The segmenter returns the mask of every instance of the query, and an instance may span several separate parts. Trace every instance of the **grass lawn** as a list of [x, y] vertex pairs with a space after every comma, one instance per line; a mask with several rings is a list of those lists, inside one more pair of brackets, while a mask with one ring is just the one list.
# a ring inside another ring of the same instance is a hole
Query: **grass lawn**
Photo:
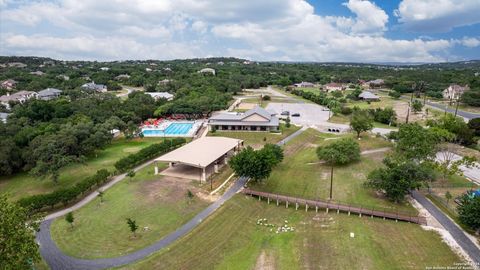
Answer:
[[127, 140], [123, 139], [115, 140], [103, 150], [100, 150], [96, 156], [88, 157], [86, 162], [82, 163], [74, 163], [67, 166], [61, 170], [58, 184], [53, 183], [51, 179], [39, 179], [27, 173], [21, 173], [10, 176], [4, 176], [0, 177], [0, 193], [8, 193], [10, 198], [15, 200], [25, 196], [50, 192], [56, 189], [63, 188], [71, 186], [85, 178], [94, 174], [100, 169], [106, 169], [110, 171], [114, 170], [114, 163], [121, 158], [130, 154], [137, 152], [143, 148], [155, 143], [161, 142], [164, 138], [144, 138], [142, 139]]
[[[205, 192], [193, 186], [190, 180], [180, 179], [154, 175], [154, 165], [150, 165], [138, 172], [132, 180], [126, 179], [118, 183], [113, 187], [105, 192], [103, 204], [98, 198], [74, 213], [75, 220], [73, 229], [63, 218], [55, 220], [52, 225], [51, 230], [52, 237], [62, 251], [71, 256], [82, 258], [96, 258], [120, 256], [142, 248], [153, 243], [182, 225], [207, 206], [208, 202], [199, 198], [199, 193], [205, 194]], [[133, 237], [126, 223], [126, 218], [135, 219], [139, 227], [136, 237]], [[186, 197], [187, 190], [191, 190], [196, 195], [192, 200]]]
[[[461, 261], [441, 239], [437, 233], [423, 230], [419, 225], [352, 216], [299, 211], [291, 207], [287, 209], [263, 202], [241, 195], [236, 195], [192, 232], [169, 247], [135, 264], [126, 266], [121, 269], [301, 269], [424, 269], [428, 266], [449, 266]], [[283, 220], [288, 220], [288, 225], [295, 228], [294, 232], [275, 234], [277, 226], [285, 224]], [[276, 225], [271, 232], [269, 227], [262, 226], [255, 224], [259, 218], [267, 218], [269, 223]], [[350, 232], [355, 233], [355, 238], [350, 238]]]
[[207, 136], [219, 136], [235, 138], [244, 140], [245, 145], [253, 146], [251, 147], [256, 148], [260, 148], [267, 143], [276, 143], [280, 141], [301, 128], [293, 125], [288, 128], [282, 123], [280, 126], [281, 133], [262, 132], [240, 131], [217, 131], [214, 133], [209, 132]]
[[[283, 162], [274, 169], [269, 179], [257, 184], [252, 184], [252, 188], [263, 191], [289, 195], [312, 199], [320, 199], [325, 200], [329, 198], [330, 178], [330, 174], [331, 166], [320, 164], [316, 154], [316, 146], [329, 142], [321, 138], [314, 136], [319, 132], [308, 130], [307, 133], [301, 135], [293, 140], [291, 144], [287, 145], [285, 150], [286, 156]], [[399, 210], [416, 213], [415, 209], [408, 204], [397, 204], [389, 202], [371, 190], [364, 187], [363, 185], [369, 173], [376, 168], [382, 166], [382, 161], [384, 157], [384, 153], [375, 153], [362, 156], [360, 161], [344, 166], [336, 166], [334, 169], [334, 176], [333, 197], [334, 201], [371, 208], [384, 209], [391, 211]], [[364, 135], [362, 140], [358, 141], [361, 145], [362, 150], [379, 148], [389, 146], [388, 142], [382, 139]]]

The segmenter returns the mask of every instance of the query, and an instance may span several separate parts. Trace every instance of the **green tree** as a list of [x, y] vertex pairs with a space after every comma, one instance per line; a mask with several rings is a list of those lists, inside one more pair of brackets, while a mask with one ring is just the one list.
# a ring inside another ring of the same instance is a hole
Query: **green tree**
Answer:
[[291, 120], [289, 116], [285, 119], [285, 126], [288, 128], [290, 128], [291, 124]]
[[360, 134], [363, 132], [371, 130], [373, 127], [373, 120], [368, 111], [356, 109], [353, 113], [350, 122], [350, 126], [357, 134], [357, 138], [360, 138]]
[[418, 100], [414, 100], [412, 103], [412, 109], [414, 113], [417, 113], [422, 111], [423, 107], [423, 106], [422, 102]]
[[230, 166], [237, 175], [249, 177], [254, 181], [261, 181], [269, 177], [272, 170], [272, 167], [279, 163], [283, 157], [283, 152], [279, 154], [278, 146], [271, 146], [267, 144], [264, 149], [258, 150], [256, 152], [253, 148], [249, 147], [246, 148], [236, 155], [230, 159], [229, 164]]
[[105, 192], [101, 190], [96, 191], [98, 192], [98, 197], [100, 198], [100, 202], [102, 203], [104, 202], [104, 198]]
[[68, 212], [65, 217], [66, 222], [68, 222], [71, 226], [73, 229], [73, 223], [75, 219], [73, 213], [74, 212]]
[[331, 166], [331, 173], [330, 194], [329, 198], [332, 199], [333, 194], [333, 170], [335, 165], [343, 165], [360, 159], [360, 148], [357, 142], [350, 138], [344, 138], [339, 140], [325, 146], [321, 146], [317, 148], [317, 155], [319, 159], [324, 161]]
[[468, 194], [463, 194], [459, 199], [459, 204], [457, 208], [458, 213], [460, 221], [464, 224], [477, 231], [477, 233], [480, 232], [480, 196], [473, 197]]
[[383, 162], [385, 164], [385, 168], [379, 168], [372, 171], [368, 176], [368, 180], [365, 186], [384, 192], [387, 198], [395, 202], [399, 202], [403, 201], [406, 195], [413, 189], [421, 187], [423, 183], [430, 182], [433, 178], [433, 173], [429, 166], [423, 166], [417, 162], [410, 160], [385, 158]]
[[38, 246], [35, 240], [35, 232], [39, 230], [39, 217], [30, 216], [27, 210], [18, 206], [18, 205], [8, 201], [5, 195], [0, 195], [0, 269], [9, 269], [16, 270], [31, 269], [32, 265], [30, 264], [40, 261], [40, 256]]
[[422, 161], [434, 159], [437, 149], [437, 144], [438, 140], [434, 133], [429, 130], [424, 128], [417, 123], [401, 124], [399, 130], [395, 135], [397, 142], [395, 146], [395, 153], [404, 157], [407, 159], [414, 159], [420, 161]]
[[468, 127], [472, 130], [474, 131], [475, 136], [480, 136], [480, 118], [473, 118], [475, 119], [470, 119], [468, 123]]
[[137, 231], [139, 227], [136, 223], [136, 221], [131, 219], [132, 218], [128, 218], [126, 219], [127, 221], [127, 225], [128, 225], [130, 230], [133, 234], [134, 237], [136, 237], [136, 231]]
[[445, 197], [447, 200], [447, 205], [448, 205], [450, 200], [453, 198], [452, 194], [448, 191], [446, 191], [445, 196]]
[[132, 181], [136, 174], [137, 173], [133, 170], [131, 170], [127, 172], [126, 176], [129, 177], [130, 182]]

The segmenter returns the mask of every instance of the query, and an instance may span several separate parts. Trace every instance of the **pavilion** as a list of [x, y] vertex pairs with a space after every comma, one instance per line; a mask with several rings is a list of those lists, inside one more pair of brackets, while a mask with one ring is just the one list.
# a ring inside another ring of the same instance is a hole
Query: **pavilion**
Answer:
[[164, 175], [192, 179], [197, 179], [201, 182], [206, 181], [207, 177], [213, 173], [217, 173], [220, 165], [227, 164], [229, 158], [237, 153], [241, 149], [243, 148], [243, 140], [223, 137], [203, 137], [193, 141], [154, 160], [155, 166], [155, 174], [159, 174], [158, 162], [168, 162], [169, 167], [160, 173]]

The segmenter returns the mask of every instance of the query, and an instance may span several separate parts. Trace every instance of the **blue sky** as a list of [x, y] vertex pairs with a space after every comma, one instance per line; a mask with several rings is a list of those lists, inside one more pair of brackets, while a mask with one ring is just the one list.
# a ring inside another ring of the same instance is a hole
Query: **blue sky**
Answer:
[[480, 59], [480, 0], [386, 0], [382, 1], [354, 0], [261, 0], [64, 0], [0, 0], [0, 55], [32, 55], [71, 60], [171, 59], [218, 56], [230, 56], [262, 61], [277, 60], [284, 61], [435, 62]]

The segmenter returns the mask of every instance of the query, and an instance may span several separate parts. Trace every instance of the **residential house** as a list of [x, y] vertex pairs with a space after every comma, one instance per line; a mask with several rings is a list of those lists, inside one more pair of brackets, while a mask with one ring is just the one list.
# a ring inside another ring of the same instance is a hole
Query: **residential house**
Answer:
[[7, 120], [9, 115], [8, 113], [0, 112], [0, 121], [4, 123], [7, 123]]
[[221, 131], [224, 130], [232, 130], [255, 131], [278, 131], [279, 127], [279, 119], [273, 114], [258, 106], [244, 113], [220, 113], [213, 116], [208, 120], [208, 124], [209, 130], [213, 130], [213, 129]]
[[366, 88], [375, 88], [382, 87], [384, 84], [384, 80], [382, 79], [378, 79], [370, 81], [369, 81], [362, 84], [363, 87]]
[[45, 73], [41, 71], [33, 71], [35, 72], [30, 72], [30, 74], [38, 76], [42, 76], [46, 74]]
[[309, 87], [313, 87], [316, 85], [314, 84], [309, 82], [305, 82], [301, 81], [303, 82], [294, 84], [295, 87], [305, 88]]
[[101, 92], [105, 92], [107, 91], [107, 87], [105, 85], [101, 84], [95, 84], [95, 82], [91, 82], [89, 83], [84, 84], [80, 87], [84, 90], [89, 91]]
[[346, 89], [347, 88], [343, 85], [339, 83], [330, 83], [325, 85], [324, 86], [324, 90], [328, 91], [326, 92], [338, 91], [342, 91]]
[[17, 83], [18, 82], [12, 79], [7, 79], [9, 80], [6, 80], [2, 82], [1, 83], [0, 87], [7, 90], [11, 90], [15, 88]]
[[199, 73], [206, 74], [210, 74], [215, 75], [216, 73], [216, 71], [212, 68], [203, 68], [205, 69], [201, 69], [201, 70], [197, 72]]
[[170, 83], [171, 82], [173, 81], [169, 79], [165, 79], [160, 81], [159, 80], [158, 85], [166, 85]]
[[165, 99], [169, 101], [173, 99], [174, 95], [171, 94], [167, 92], [145, 92], [145, 94], [147, 94], [151, 96], [156, 100], [163, 99]]
[[449, 87], [444, 90], [443, 91], [443, 96], [445, 99], [452, 100], [458, 100], [463, 94], [465, 92], [471, 89], [470, 88], [468, 85], [464, 86], [462, 86], [455, 84], [451, 84]]
[[7, 109], [10, 109], [10, 103], [13, 102], [23, 103], [32, 98], [35, 98], [37, 95], [37, 93], [32, 91], [20, 91], [12, 94], [8, 93], [7, 94], [0, 97], [0, 103], [4, 105]]
[[27, 67], [27, 64], [26, 64], [19, 62], [10, 62], [9, 64], [8, 62], [8, 67], [19, 68], [23, 68]]
[[50, 100], [58, 98], [61, 94], [62, 92], [63, 91], [58, 89], [52, 88], [48, 88], [38, 92], [37, 98], [43, 100]]
[[376, 95], [371, 92], [367, 91], [361, 91], [363, 92], [359, 95], [359, 99], [369, 101], [379, 101], [380, 99], [380, 97]]
[[100, 70], [104, 71], [108, 71], [111, 69], [108, 67], [101, 67]]
[[70, 80], [70, 77], [66, 75], [57, 75], [56, 77], [57, 79], [61, 79], [66, 81]]
[[122, 74], [117, 76], [116, 75], [115, 80], [123, 80], [130, 79], [131, 76], [127, 74]]

